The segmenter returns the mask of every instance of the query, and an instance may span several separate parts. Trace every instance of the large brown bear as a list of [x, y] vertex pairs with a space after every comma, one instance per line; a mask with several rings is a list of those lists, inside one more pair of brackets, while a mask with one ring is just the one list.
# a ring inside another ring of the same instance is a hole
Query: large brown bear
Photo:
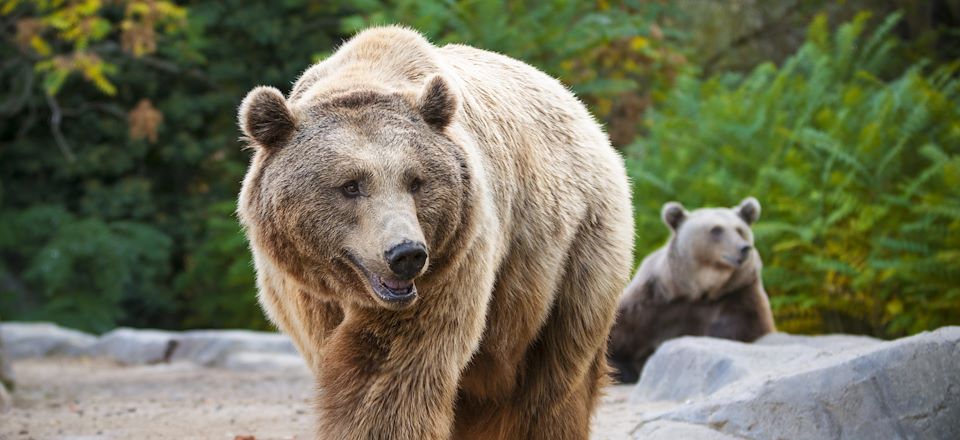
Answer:
[[290, 336], [315, 373], [318, 384], [319, 437], [327, 439], [587, 439], [592, 411], [607, 370], [605, 347], [619, 294], [629, 277], [633, 231], [629, 190], [622, 161], [584, 106], [560, 83], [520, 61], [462, 45], [433, 46], [418, 33], [397, 26], [365, 30], [302, 75], [286, 98], [274, 87], [257, 87], [242, 102], [238, 120], [254, 152], [240, 195], [238, 211], [254, 253], [261, 303], [271, 320]]
[[619, 382], [636, 382], [648, 357], [666, 340], [685, 335], [701, 335], [751, 342], [775, 329], [768, 298], [763, 288], [761, 276], [762, 260], [753, 245], [753, 235], [750, 227], [760, 216], [760, 203], [750, 196], [734, 208], [704, 208], [688, 212], [678, 202], [669, 202], [663, 206], [662, 218], [672, 233], [667, 244], [646, 257], [620, 300], [617, 319], [609, 339], [609, 356]]

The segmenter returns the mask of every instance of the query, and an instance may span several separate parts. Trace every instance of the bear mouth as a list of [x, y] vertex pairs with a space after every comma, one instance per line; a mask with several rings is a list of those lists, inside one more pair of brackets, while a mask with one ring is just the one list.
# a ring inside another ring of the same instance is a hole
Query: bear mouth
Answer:
[[367, 277], [368, 282], [376, 297], [385, 302], [391, 305], [400, 306], [405, 306], [412, 302], [417, 296], [416, 286], [412, 280], [403, 281], [387, 277], [383, 277], [367, 269], [354, 254], [347, 252], [348, 259]]
[[723, 256], [722, 259], [725, 263], [733, 268], [738, 268], [746, 261], [747, 257]]
[[415, 285], [412, 281], [400, 281], [381, 277], [372, 273], [368, 275], [370, 284], [375, 292], [382, 300], [393, 303], [405, 303], [410, 301], [415, 298], [417, 293]]

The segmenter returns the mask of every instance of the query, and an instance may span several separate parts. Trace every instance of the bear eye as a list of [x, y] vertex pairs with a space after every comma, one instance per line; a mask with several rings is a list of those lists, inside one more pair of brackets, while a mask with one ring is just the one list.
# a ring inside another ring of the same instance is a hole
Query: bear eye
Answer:
[[710, 233], [715, 237], [720, 237], [723, 233], [723, 228], [720, 226], [714, 226], [714, 227], [710, 229]]
[[414, 179], [411, 181], [410, 186], [410, 191], [411, 193], [415, 193], [419, 191], [422, 183], [420, 179]]
[[353, 198], [357, 197], [361, 194], [360, 191], [360, 187], [359, 183], [355, 180], [351, 180], [343, 184], [341, 188], [344, 195], [348, 197]]
[[742, 228], [737, 228], [737, 231], [740, 236], [745, 239], [747, 238], [747, 236], [746, 231]]

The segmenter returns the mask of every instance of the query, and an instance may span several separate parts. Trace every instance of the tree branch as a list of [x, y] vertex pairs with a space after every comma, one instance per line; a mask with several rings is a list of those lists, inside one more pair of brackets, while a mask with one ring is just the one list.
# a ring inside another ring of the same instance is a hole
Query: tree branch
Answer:
[[[11, 115], [19, 112], [25, 104], [30, 96], [30, 92], [32, 91], [35, 79], [35, 75], [32, 68], [28, 66], [20, 70], [22, 73], [22, 87], [19, 94], [12, 93], [15, 85], [16, 79], [12, 79], [10, 83], [11, 95], [9, 99], [0, 104], [0, 114], [7, 115]], [[15, 65], [14, 59], [11, 59], [11, 65]]]
[[75, 157], [61, 131], [62, 113], [59, 105], [54, 96], [48, 93], [45, 95], [47, 103], [51, 110], [51, 120], [50, 118], [51, 131], [58, 146], [64, 156], [68, 162], [73, 162]]
[[85, 114], [91, 111], [95, 111], [103, 113], [125, 121], [127, 118], [127, 113], [116, 104], [101, 102], [94, 102], [92, 103], [85, 103], [73, 108], [62, 108], [61, 111], [62, 115], [66, 117], [72, 117]]

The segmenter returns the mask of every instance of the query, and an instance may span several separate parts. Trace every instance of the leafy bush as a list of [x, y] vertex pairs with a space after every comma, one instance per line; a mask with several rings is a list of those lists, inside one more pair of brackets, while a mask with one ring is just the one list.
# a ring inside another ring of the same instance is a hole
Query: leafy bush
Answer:
[[869, 15], [863, 13], [831, 34], [822, 15], [810, 25], [805, 45], [781, 67], [764, 63], [745, 76], [683, 77], [665, 103], [648, 119], [649, 136], [627, 148], [637, 215], [637, 259], [663, 242], [668, 233], [658, 220], [659, 207], [667, 200], [677, 199], [689, 206], [732, 205], [748, 194], [757, 196], [765, 212], [755, 229], [758, 246], [765, 262], [764, 278], [781, 330], [797, 332], [847, 331], [891, 337], [957, 322], [960, 313], [960, 168], [960, 82], [956, 77], [956, 64], [927, 71], [922, 64], [898, 71], [894, 39], [888, 35], [899, 18], [891, 15], [869, 35], [864, 35]]
[[565, 0], [535, 1], [497, 0], [453, 2], [438, 2], [414, 0], [364, 0], [353, 3], [359, 13], [344, 19], [344, 31], [350, 35], [371, 25], [397, 23], [412, 26], [437, 44], [458, 43], [498, 52], [525, 61], [558, 78], [572, 89], [606, 125], [615, 145], [625, 145], [634, 139], [643, 112], [670, 88], [676, 75], [693, 68], [678, 47], [685, 34], [665, 25], [680, 9], [669, 2], [616, 1], [599, 3]]
[[[19, 320], [51, 320], [90, 331], [102, 331], [117, 325], [170, 328], [228, 326], [265, 328], [266, 324], [255, 301], [254, 274], [233, 210], [248, 157], [238, 139], [235, 110], [246, 92], [260, 83], [287, 89], [291, 80], [310, 64], [311, 56], [341, 41], [340, 18], [348, 4], [321, 4], [305, 0], [185, 2], [126, 0], [114, 2], [35, 2], [0, 0], [0, 28], [13, 37], [0, 42], [0, 83], [10, 85], [0, 96], [0, 317]], [[99, 60], [81, 65], [63, 60]], [[52, 61], [53, 71], [38, 64]]]
[[[16, 268], [38, 296], [31, 296], [25, 287], [9, 289], [11, 293], [0, 296], [0, 306], [5, 310], [21, 310], [18, 319], [49, 319], [74, 327], [102, 331], [112, 328], [129, 312], [148, 310], [154, 313], [171, 312], [172, 298], [161, 284], [168, 272], [171, 243], [168, 237], [151, 226], [127, 221], [106, 222], [93, 218], [78, 218], [56, 205], [39, 205], [23, 211], [0, 215], [0, 253], [18, 256]], [[14, 278], [4, 272], [0, 272], [8, 283]]]
[[197, 246], [188, 258], [185, 270], [176, 280], [176, 289], [182, 292], [185, 305], [181, 323], [187, 327], [243, 328], [264, 330], [270, 327], [257, 303], [252, 261], [246, 239], [234, 215], [236, 204], [232, 199], [214, 205], [204, 213], [206, 235], [204, 241]]

